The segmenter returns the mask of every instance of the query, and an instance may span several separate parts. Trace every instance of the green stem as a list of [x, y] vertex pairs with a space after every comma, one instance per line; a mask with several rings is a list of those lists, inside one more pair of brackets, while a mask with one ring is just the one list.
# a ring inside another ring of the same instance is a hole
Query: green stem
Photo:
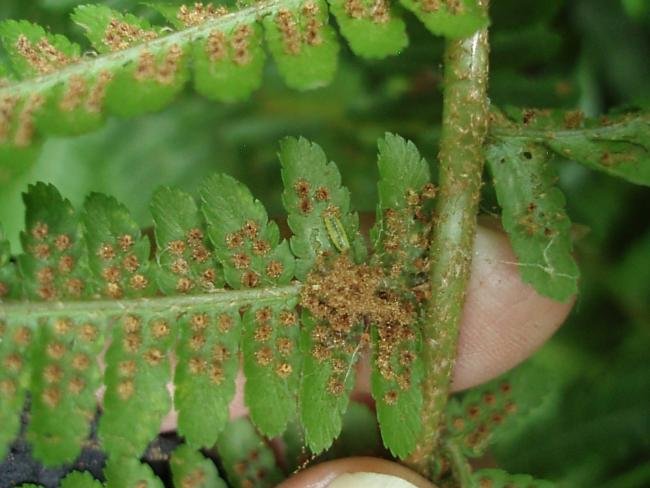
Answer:
[[[484, 159], [484, 146], [489, 124], [489, 104], [487, 96], [489, 43], [485, 28], [466, 39], [446, 41], [445, 59], [443, 116], [439, 158], [440, 170], [440, 187], [430, 253], [431, 298], [423, 328], [423, 356], [426, 374], [423, 383], [423, 435], [417, 448], [407, 461], [416, 469], [427, 476], [431, 475], [431, 458], [437, 450], [443, 415], [449, 393], [459, 332], [459, 326], [470, 270]], [[479, 3], [487, 10], [488, 0]]]
[[450, 461], [452, 471], [454, 478], [457, 483], [459, 488], [470, 488], [474, 486], [471, 467], [465, 455], [461, 451], [460, 447], [454, 442], [453, 441], [445, 443], [445, 451]]
[[225, 290], [207, 294], [143, 298], [119, 300], [95, 300], [71, 302], [21, 302], [0, 304], [0, 319], [15, 317], [26, 318], [33, 318], [63, 316], [71, 316], [77, 314], [86, 314], [100, 316], [122, 315], [129, 313], [138, 314], [142, 313], [175, 312], [180, 314], [193, 307], [217, 306], [226, 304], [243, 306], [255, 303], [284, 300], [299, 296], [301, 285], [297, 283], [284, 287], [237, 290]]

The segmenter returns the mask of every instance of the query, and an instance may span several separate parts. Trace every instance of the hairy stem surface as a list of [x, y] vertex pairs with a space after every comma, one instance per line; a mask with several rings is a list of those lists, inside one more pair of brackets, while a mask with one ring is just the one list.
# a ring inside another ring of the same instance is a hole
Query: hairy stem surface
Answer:
[[[444, 409], [447, 401], [456, 353], [460, 321], [470, 269], [484, 159], [484, 142], [488, 131], [489, 109], [487, 96], [489, 48], [487, 30], [481, 30], [468, 38], [459, 40], [448, 40], [445, 48], [444, 96], [442, 130], [439, 156], [440, 172], [440, 187], [430, 253], [431, 267], [430, 275], [431, 299], [424, 324], [423, 356], [426, 374], [423, 384], [423, 434], [420, 443], [407, 462], [424, 475], [431, 476], [431, 458], [437, 450]], [[489, 1], [485, 0], [481, 5], [486, 9]]]

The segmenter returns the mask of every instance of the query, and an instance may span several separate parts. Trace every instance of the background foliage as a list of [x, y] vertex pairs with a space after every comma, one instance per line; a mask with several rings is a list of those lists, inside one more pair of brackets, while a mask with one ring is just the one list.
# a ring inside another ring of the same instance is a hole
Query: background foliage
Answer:
[[[126, 203], [140, 224], [146, 223], [148, 202], [154, 189], [163, 183], [194, 191], [205, 176], [214, 172], [227, 172], [247, 184], [272, 213], [279, 213], [281, 185], [276, 156], [277, 140], [286, 135], [302, 135], [319, 143], [332, 160], [344, 162], [340, 167], [356, 208], [372, 213], [376, 200], [375, 141], [388, 130], [412, 139], [430, 161], [436, 153], [441, 111], [441, 40], [430, 35], [411, 16], [406, 16], [412, 45], [398, 57], [379, 62], [362, 61], [343, 48], [340, 67], [331, 86], [303, 94], [285, 88], [272, 64], [267, 64], [264, 87], [245, 103], [229, 105], [211, 103], [188, 90], [164, 112], [126, 121], [113, 119], [98, 132], [72, 139], [48, 139], [33, 165], [17, 178], [0, 178], [0, 217], [15, 249], [23, 213], [20, 195], [30, 181], [52, 182], [78, 206], [89, 191], [103, 191]], [[501, 439], [492, 451], [493, 461], [511, 472], [523, 472], [558, 481], [561, 486], [641, 487], [650, 484], [650, 373], [647, 359], [650, 341], [650, 189], [628, 184], [564, 161], [556, 161], [561, 184], [567, 194], [569, 217], [590, 229], [577, 245], [582, 275], [579, 298], [574, 313], [562, 330], [532, 359], [549, 369], [547, 400], [533, 415]], [[498, 105], [579, 108], [594, 116], [620, 106], [650, 108], [650, 4], [641, 0], [553, 0], [529, 2], [494, 0], [492, 10], [492, 49], [491, 100]], [[0, 5], [0, 18], [26, 18], [78, 39], [82, 36], [66, 18], [77, 0], [4, 0]], [[113, 0], [102, 2], [116, 8], [143, 9], [137, 0]], [[487, 185], [482, 206], [484, 213], [493, 213], [495, 197]]]

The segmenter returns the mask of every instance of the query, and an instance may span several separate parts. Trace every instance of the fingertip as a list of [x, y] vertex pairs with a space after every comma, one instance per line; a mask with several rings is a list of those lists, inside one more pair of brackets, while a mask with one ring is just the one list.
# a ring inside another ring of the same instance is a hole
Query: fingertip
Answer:
[[346, 488], [350, 487], [369, 488], [381, 487], [392, 488], [435, 488], [429, 481], [402, 465], [379, 458], [363, 457], [354, 457], [325, 462], [304, 470], [291, 477], [279, 485], [278, 488], [323, 488], [331, 486], [333, 488]]
[[521, 280], [516, 257], [506, 235], [498, 230], [480, 226], [476, 236], [470, 281], [460, 329], [458, 356], [454, 372], [453, 389], [459, 390], [471, 387], [489, 380], [510, 369], [528, 357], [550, 337], [565, 320], [573, 305], [574, 299], [566, 303], [561, 303], [540, 295], [532, 287]]

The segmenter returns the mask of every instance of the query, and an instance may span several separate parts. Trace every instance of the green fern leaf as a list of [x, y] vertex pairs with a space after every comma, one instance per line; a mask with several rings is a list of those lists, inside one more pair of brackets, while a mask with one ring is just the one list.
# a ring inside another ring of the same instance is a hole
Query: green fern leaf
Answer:
[[114, 75], [107, 71], [102, 71], [98, 73], [89, 73], [82, 75], [74, 75], [44, 92], [44, 101], [35, 114], [34, 123], [38, 131], [48, 135], [60, 136], [79, 135], [99, 128], [105, 121], [104, 102], [107, 89]]
[[415, 324], [404, 325], [396, 327], [391, 324], [380, 327], [374, 327], [372, 336], [373, 356], [373, 366], [371, 378], [372, 394], [375, 400], [378, 419], [384, 444], [394, 456], [405, 458], [412, 452], [420, 438], [422, 427], [421, 417], [422, 395], [420, 385], [424, 372], [419, 355], [421, 338]]
[[85, 238], [88, 249], [89, 264], [94, 276], [94, 287], [101, 295], [116, 299], [151, 295], [155, 290], [155, 281], [152, 268], [149, 264], [150, 245], [148, 237], [141, 237], [140, 228], [131, 217], [128, 209], [113, 198], [96, 192], [87, 197], [82, 218], [85, 230]]
[[285, 478], [277, 466], [273, 452], [247, 419], [241, 418], [229, 423], [217, 442], [217, 449], [224, 466], [230, 485], [236, 488], [244, 488], [252, 486], [262, 488], [275, 486]]
[[150, 208], [154, 219], [158, 262], [157, 282], [162, 292], [166, 294], [208, 292], [223, 287], [223, 275], [220, 264], [215, 260], [211, 246], [205, 233], [205, 223], [194, 199], [189, 195], [177, 189], [161, 188], [154, 193]]
[[69, 201], [62, 198], [54, 186], [41, 183], [29, 186], [28, 191], [23, 197], [26, 208], [26, 230], [21, 235], [21, 241], [25, 254], [18, 256], [18, 264], [26, 296], [42, 300], [74, 300], [90, 296], [92, 289], [88, 276], [86, 250], [81, 237], [81, 229], [75, 212]]
[[447, 405], [445, 414], [449, 436], [466, 457], [478, 457], [484, 454], [488, 446], [502, 433], [511, 431], [519, 418], [529, 413], [542, 403], [547, 379], [547, 372], [528, 365], [524, 365], [488, 383], [472, 389], [457, 398], [452, 398]]
[[335, 33], [329, 24], [326, 0], [307, 0], [296, 7], [290, 8], [282, 8], [263, 19], [269, 49], [273, 56], [280, 72], [288, 86], [301, 90], [311, 89], [326, 85], [333, 79], [336, 70], [339, 47]]
[[494, 132], [497, 137], [505, 139], [526, 139], [544, 144], [563, 158], [576, 161], [592, 169], [641, 185], [650, 186], [650, 113], [642, 112], [619, 115], [603, 116], [599, 120], [587, 118], [579, 111], [568, 112], [512, 109], [507, 112], [513, 122], [522, 122], [522, 125], [515, 125], [508, 121], [505, 126], [496, 128]]
[[107, 53], [132, 47], [159, 38], [159, 29], [154, 29], [148, 21], [131, 14], [123, 14], [104, 5], [98, 4], [90, 4], [76, 7], [72, 14], [72, 20], [84, 30], [85, 34], [92, 45], [99, 53]]
[[304, 280], [318, 257], [322, 255], [339, 252], [338, 239], [327, 225], [328, 219], [340, 222], [344, 236], [344, 240], [348, 241], [355, 261], [360, 262], [365, 258], [366, 251], [365, 243], [359, 233], [358, 214], [350, 212], [350, 202], [349, 191], [341, 185], [341, 176], [335, 164], [327, 161], [325, 154], [319, 146], [304, 139], [287, 138], [282, 141], [279, 155], [282, 166], [282, 177], [284, 185], [283, 203], [288, 213], [288, 224], [294, 234], [291, 240], [291, 249], [297, 257], [296, 268], [296, 278]]
[[388, 0], [329, 0], [331, 10], [336, 18], [343, 36], [348, 40], [350, 47], [355, 54], [368, 58], [383, 58], [387, 56], [397, 54], [408, 45], [408, 39], [404, 22], [398, 15], [395, 9]]
[[300, 374], [300, 356], [298, 346], [299, 329], [298, 318], [295, 311], [297, 300], [293, 300], [284, 303], [255, 305], [244, 313], [244, 334], [242, 344], [244, 359], [243, 367], [246, 378], [245, 395], [246, 404], [249, 408], [252, 421], [265, 436], [272, 437], [279, 435], [284, 431], [289, 421], [296, 417], [297, 396]]
[[475, 472], [472, 477], [474, 482], [478, 487], [503, 488], [553, 488], [557, 484], [544, 480], [537, 480], [529, 475], [512, 475], [502, 470], [496, 469], [483, 469]]
[[207, 98], [220, 101], [229, 102], [244, 100], [261, 85], [266, 56], [262, 44], [262, 26], [255, 22], [225, 26], [210, 33], [207, 38], [196, 41], [193, 46], [194, 78], [194, 84], [196, 91]]
[[479, 0], [400, 0], [401, 4], [416, 15], [432, 33], [450, 38], [460, 38], [469, 36], [478, 30], [488, 25], [489, 20], [479, 5]]
[[88, 38], [97, 51], [101, 53], [119, 52], [141, 44], [137, 60], [132, 63], [127, 63], [111, 73], [112, 79], [106, 90], [106, 105], [112, 113], [126, 117], [159, 110], [171, 102], [182, 89], [189, 78], [188, 58], [189, 54], [189, 46], [171, 42], [149, 43], [159, 37], [159, 31], [153, 28], [144, 20], [129, 14], [122, 14], [102, 5], [86, 5], [76, 8], [72, 16], [73, 20], [84, 29]]
[[406, 289], [419, 285], [427, 281], [428, 248], [432, 217], [435, 188], [431, 183], [429, 165], [421, 156], [413, 143], [393, 134], [386, 134], [385, 138], [379, 141], [379, 150], [378, 165], [380, 177], [378, 185], [379, 202], [377, 208], [377, 221], [371, 232], [375, 252], [388, 272], [390, 278]]
[[82, 444], [90, 432], [90, 422], [94, 418], [96, 407], [95, 393], [101, 385], [99, 366], [96, 360], [103, 347], [102, 326], [89, 317], [76, 316], [74, 320], [66, 317], [61, 317], [39, 324], [32, 353], [32, 370], [30, 390], [31, 403], [30, 418], [27, 435], [33, 447], [33, 456], [47, 465], [57, 465], [74, 461], [81, 451]]
[[34, 339], [34, 332], [37, 328], [35, 321], [27, 321], [21, 318], [5, 317], [0, 308], [0, 426], [0, 460], [5, 457], [9, 444], [18, 433], [20, 428], [20, 416], [22, 412], [31, 372], [31, 350]]
[[226, 483], [220, 478], [217, 470], [212, 462], [190, 447], [184, 445], [175, 449], [172, 455], [170, 463], [174, 485], [179, 488], [227, 488]]
[[346, 410], [349, 402], [349, 394], [354, 384], [355, 372], [355, 364], [362, 346], [361, 337], [363, 326], [358, 325], [345, 337], [338, 337], [331, 329], [330, 324], [318, 320], [307, 310], [302, 310], [302, 327], [300, 345], [303, 357], [303, 371], [300, 388], [300, 415], [305, 434], [306, 444], [312, 452], [319, 453], [329, 447], [342, 429], [342, 417]]
[[559, 301], [566, 301], [577, 292], [578, 268], [571, 254], [572, 246], [570, 233], [571, 223], [564, 209], [565, 199], [560, 189], [555, 186], [555, 175], [547, 160], [548, 153], [541, 147], [516, 141], [506, 141], [489, 146], [487, 153], [488, 164], [492, 174], [498, 200], [503, 210], [502, 222], [509, 235], [519, 262], [519, 267], [523, 281], [533, 285], [538, 292]]
[[141, 455], [150, 440], [156, 436], [164, 416], [172, 407], [167, 385], [171, 378], [168, 351], [174, 340], [174, 331], [167, 316], [130, 315], [123, 316], [113, 329], [112, 341], [106, 356], [104, 411], [99, 424], [99, 435], [105, 449], [112, 457]]
[[[417, 310], [418, 302], [424, 301], [427, 296], [426, 289], [421, 290], [421, 285], [427, 284], [428, 247], [435, 189], [430, 182], [429, 164], [420, 155], [415, 146], [396, 135], [386, 134], [385, 138], [379, 141], [379, 156], [378, 161], [380, 180], [378, 184], [379, 202], [377, 209], [377, 221], [371, 233], [374, 244], [376, 264], [384, 268], [389, 288], [402, 297], [402, 306]], [[372, 392], [376, 402], [379, 422], [384, 443], [395, 456], [405, 458], [414, 448], [421, 430], [421, 415], [422, 395], [419, 387], [423, 372], [419, 356], [420, 343], [419, 322], [416, 313], [404, 321], [378, 324], [373, 327], [373, 355]]]
[[115, 459], [109, 459], [105, 468], [104, 473], [106, 480], [105, 488], [164, 488], [163, 483], [154, 474], [152, 470], [148, 465], [140, 463], [137, 458], [117, 458]]
[[29, 77], [47, 74], [58, 70], [79, 60], [81, 51], [80, 47], [61, 35], [48, 34], [41, 26], [25, 21], [6, 20], [0, 23], [0, 38], [11, 62], [13, 70], [18, 77]]
[[280, 242], [279, 228], [275, 222], [269, 221], [266, 211], [261, 203], [253, 198], [249, 190], [241, 183], [227, 175], [214, 175], [206, 180], [200, 190], [202, 202], [202, 210], [208, 223], [208, 234], [215, 249], [215, 253], [223, 265], [226, 283], [235, 289], [255, 287], [288, 283], [293, 276], [294, 268], [294, 259], [286, 241]]
[[74, 471], [69, 474], [61, 481], [60, 488], [102, 488], [104, 485], [100, 482], [94, 479], [90, 473], [86, 472]]
[[[197, 39], [192, 46], [194, 84], [196, 91], [209, 99], [227, 102], [244, 100], [261, 85], [266, 55], [262, 46], [263, 34], [261, 25], [257, 22], [255, 15], [242, 15], [240, 19], [226, 22]], [[211, 19], [217, 19], [229, 13], [225, 7], [198, 3], [193, 7], [173, 5], [150, 5], [158, 11], [177, 29], [187, 29]]]
[[181, 331], [176, 350], [177, 363], [175, 377], [175, 391], [174, 404], [179, 413], [178, 429], [191, 447], [212, 447], [229, 419], [229, 404], [235, 394], [235, 379], [239, 365], [239, 347], [241, 332], [241, 324], [238, 307], [218, 309], [211, 307], [207, 310], [196, 309], [190, 314], [181, 318], [178, 325]]

